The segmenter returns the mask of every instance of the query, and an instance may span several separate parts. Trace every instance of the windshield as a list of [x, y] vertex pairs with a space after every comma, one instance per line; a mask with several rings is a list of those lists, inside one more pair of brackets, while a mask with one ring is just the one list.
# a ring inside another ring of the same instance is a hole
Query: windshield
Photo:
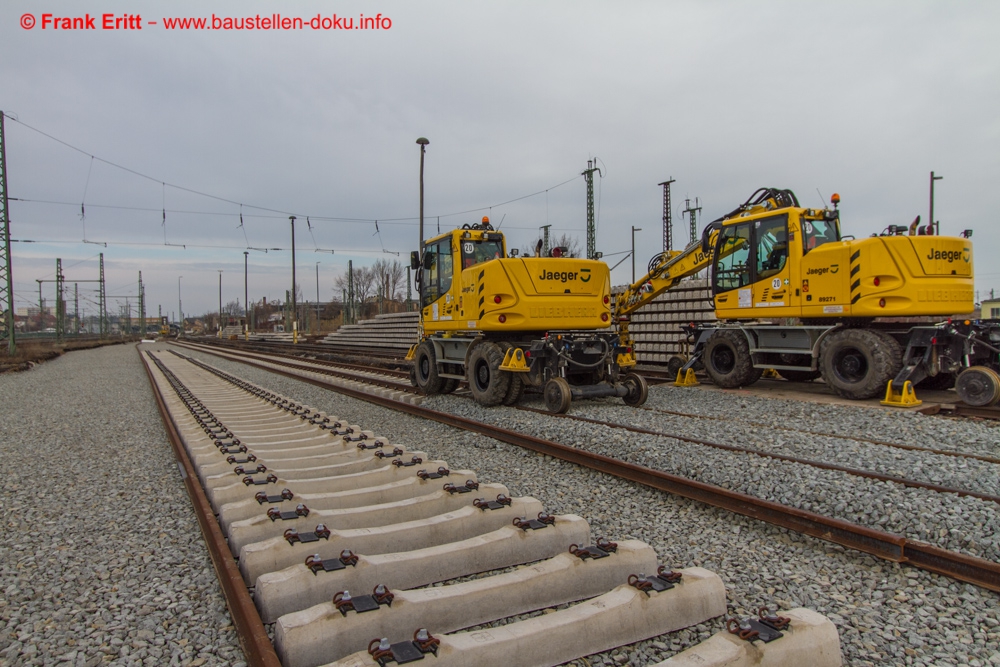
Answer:
[[463, 270], [478, 264], [497, 258], [503, 257], [503, 250], [501, 242], [497, 241], [482, 241], [464, 240], [462, 243], [462, 266]]
[[803, 245], [804, 254], [815, 248], [827, 243], [838, 241], [840, 240], [838, 221], [832, 220], [818, 219], [820, 220], [803, 220]]

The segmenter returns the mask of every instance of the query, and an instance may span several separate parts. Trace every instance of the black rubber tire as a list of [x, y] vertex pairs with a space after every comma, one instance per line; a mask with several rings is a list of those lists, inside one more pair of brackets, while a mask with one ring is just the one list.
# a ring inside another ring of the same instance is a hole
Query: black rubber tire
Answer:
[[454, 392], [460, 384], [460, 380], [453, 378], [442, 378], [442, 387], [440, 391], [441, 394], [449, 394]]
[[725, 388], [731, 388], [748, 386], [760, 379], [764, 369], [754, 368], [749, 349], [749, 344], [743, 332], [735, 329], [719, 329], [714, 332], [705, 346], [702, 356], [705, 371], [715, 385]]
[[884, 395], [887, 383], [897, 375], [902, 365], [902, 350], [898, 342], [887, 334], [867, 329], [842, 329], [834, 332], [824, 340], [821, 349], [820, 366], [824, 381], [842, 397], [857, 400], [868, 399]]
[[416, 385], [419, 391], [426, 395], [432, 395], [440, 393], [443, 385], [443, 380], [438, 374], [435, 352], [433, 346], [428, 340], [418, 346], [414, 359], [414, 372]]
[[630, 391], [623, 397], [624, 404], [631, 406], [636, 407], [643, 405], [646, 401], [648, 397], [648, 384], [644, 377], [635, 373], [631, 372], [625, 375], [622, 382]]
[[973, 366], [964, 370], [958, 375], [955, 386], [956, 392], [961, 400], [968, 405], [978, 407], [986, 407], [996, 404], [1000, 398], [1000, 375], [988, 367], [982, 366]]
[[940, 390], [950, 389], [956, 385], [956, 375], [952, 373], [939, 372], [935, 377], [928, 376], [916, 384], [915, 389]]
[[558, 414], [563, 414], [567, 412], [570, 406], [572, 398], [571, 390], [569, 383], [563, 378], [557, 377], [549, 380], [545, 385], [543, 391], [545, 402], [548, 409], [552, 412]]
[[[525, 390], [525, 385], [520, 373], [504, 372], [510, 376], [510, 385], [501, 403], [506, 406], [513, 406], [520, 402]], [[504, 342], [500, 344], [501, 349], [505, 356], [509, 350], [515, 347], [512, 343]]]
[[503, 400], [510, 385], [510, 373], [503, 371], [499, 371], [499, 366], [503, 363], [504, 354], [499, 345], [491, 342], [482, 342], [474, 347], [469, 356], [466, 372], [466, 378], [471, 392], [477, 403], [486, 407], [498, 406]]
[[688, 360], [684, 357], [679, 355], [673, 355], [667, 359], [666, 370], [671, 378], [675, 378], [678, 372]]
[[818, 370], [814, 371], [796, 370], [777, 370], [778, 374], [785, 379], [792, 382], [808, 382], [821, 377], [821, 372]]

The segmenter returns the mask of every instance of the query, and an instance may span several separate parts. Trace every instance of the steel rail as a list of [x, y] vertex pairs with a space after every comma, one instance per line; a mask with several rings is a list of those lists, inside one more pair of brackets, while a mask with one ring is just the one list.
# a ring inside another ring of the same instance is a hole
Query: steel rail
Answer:
[[[294, 368], [298, 368], [315, 372], [321, 372], [332, 376], [360, 382], [408, 393], [416, 393], [416, 390], [408, 382], [404, 383], [357, 375], [331, 368], [326, 364], [336, 364], [336, 362], [324, 362], [320, 360], [307, 359], [281, 354], [277, 354], [281, 359], [267, 360], [271, 363], [275, 363]], [[177, 344], [190, 349], [199, 349], [208, 352], [215, 346], [195, 343]], [[270, 353], [255, 351], [237, 350], [245, 354], [266, 355]], [[306, 366], [318, 362], [322, 368], [305, 368]], [[394, 373], [387, 373], [385, 375], [403, 377]], [[368, 371], [380, 371], [383, 369], [373, 369], [369, 368]]]
[[[849, 436], [838, 434], [791, 427], [777, 426], [747, 420], [743, 423], [751, 425], [819, 436], [863, 442], [913, 451], [925, 452], [945, 456], [973, 459], [991, 463], [1000, 464], [1000, 458], [979, 454], [944, 450], [856, 436]], [[732, 422], [731, 418], [709, 415], [701, 415], [645, 406], [640, 407], [640, 409], [652, 412], [699, 419]], [[938, 408], [932, 412], [917, 411], [927, 415], [937, 414], [941, 410], [941, 405], [935, 405], [930, 408]], [[996, 418], [1000, 419], [1000, 412], [998, 412]]]
[[995, 420], [1000, 420], [1000, 407], [996, 406], [988, 406], [982, 407], [972, 406], [962, 403], [955, 404], [935, 404], [916, 410], [924, 415], [942, 415], [968, 417]]
[[240, 645], [250, 667], [282, 667], [252, 600], [213, 511], [180, 437], [178, 428], [173, 416], [168, 409], [149, 365], [139, 352], [140, 359], [146, 370], [160, 414], [193, 507], [231, 615]]
[[556, 414], [544, 410], [517, 405], [517, 409], [613, 428], [619, 428], [631, 432], [670, 438], [684, 442], [701, 445], [737, 453], [746, 453], [762, 457], [845, 473], [856, 476], [895, 483], [912, 488], [920, 488], [942, 493], [953, 493], [959, 496], [967, 496], [1000, 504], [1000, 496], [935, 484], [826, 462], [779, 454], [757, 449], [725, 444], [638, 427], [568, 414]]
[[[316, 379], [301, 376], [291, 372], [267, 367], [260, 362], [234, 357], [236, 361], [293, 379], [305, 382], [374, 404], [479, 434], [604, 473], [760, 520], [895, 562], [906, 563], [995, 591], [1000, 592], [1000, 564], [984, 559], [950, 551], [904, 537], [774, 502], [597, 454], [457, 416], [344, 387], [336, 387]], [[210, 354], [225, 357], [224, 353], [205, 350]]]

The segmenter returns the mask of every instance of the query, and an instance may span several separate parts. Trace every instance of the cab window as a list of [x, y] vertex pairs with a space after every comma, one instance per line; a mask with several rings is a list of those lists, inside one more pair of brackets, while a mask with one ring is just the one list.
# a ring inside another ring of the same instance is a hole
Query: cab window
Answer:
[[726, 226], [720, 231], [716, 247], [716, 262], [714, 268], [714, 284], [716, 293], [732, 290], [750, 284], [750, 222]]
[[816, 248], [824, 244], [840, 240], [838, 221], [834, 220], [829, 220], [822, 219], [818, 220], [802, 220], [803, 232], [803, 254], [807, 254], [811, 250]]
[[788, 260], [788, 243], [787, 220], [785, 216], [755, 221], [757, 243], [756, 262], [756, 280], [768, 278], [782, 272]]
[[450, 239], [444, 239], [436, 243], [425, 246], [425, 253], [429, 257], [430, 268], [426, 269], [423, 279], [422, 302], [424, 306], [430, 305], [450, 290], [453, 276], [453, 263], [451, 251]]
[[462, 240], [462, 268], [463, 270], [484, 262], [494, 259], [503, 257], [503, 249], [500, 241], [484, 241]]

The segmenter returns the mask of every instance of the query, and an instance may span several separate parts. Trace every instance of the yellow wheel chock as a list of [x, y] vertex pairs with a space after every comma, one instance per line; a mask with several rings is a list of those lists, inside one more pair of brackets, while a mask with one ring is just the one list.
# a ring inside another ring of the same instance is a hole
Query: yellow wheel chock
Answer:
[[773, 368], [769, 368], [764, 370], [761, 377], [764, 379], [781, 379], [781, 377], [777, 371]]
[[504, 359], [498, 369], [506, 371], [526, 373], [530, 371], [527, 361], [521, 348], [513, 347], [506, 352]]
[[922, 401], [917, 398], [913, 387], [911, 381], [904, 381], [902, 390], [898, 392], [894, 390], [892, 379], [887, 384], [885, 399], [881, 401], [882, 405], [897, 407], [915, 407], [921, 405]]
[[680, 368], [678, 371], [677, 377], [673, 385], [679, 387], [691, 387], [700, 385], [700, 382], [696, 378], [693, 368], [688, 368], [685, 374]]

